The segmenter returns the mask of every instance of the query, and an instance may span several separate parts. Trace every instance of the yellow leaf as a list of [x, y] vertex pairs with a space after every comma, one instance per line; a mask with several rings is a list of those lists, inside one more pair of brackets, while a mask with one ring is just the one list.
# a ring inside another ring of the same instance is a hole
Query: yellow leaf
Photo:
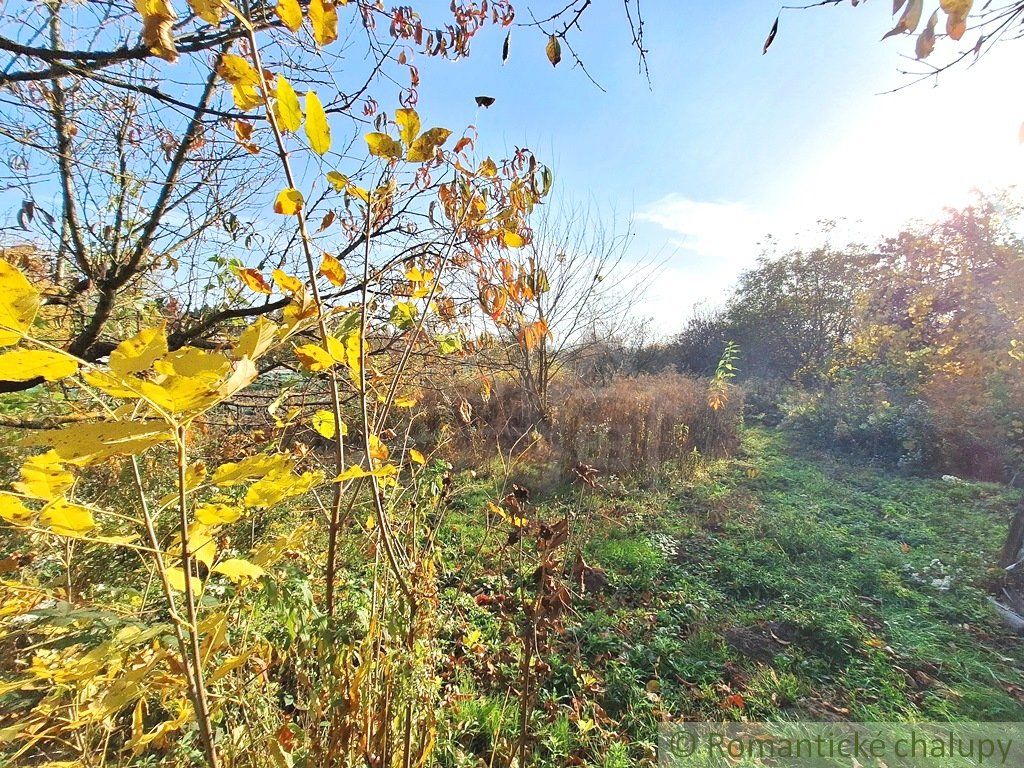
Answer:
[[277, 338], [278, 326], [272, 322], [261, 316], [243, 332], [233, 350], [235, 358], [247, 357], [253, 360], [257, 359], [273, 346]]
[[251, 268], [235, 268], [234, 271], [245, 285], [252, 290], [261, 293], [268, 295], [272, 293], [272, 289], [259, 271]]
[[247, 84], [239, 84], [232, 87], [232, 97], [235, 104], [241, 111], [249, 111], [263, 105], [263, 99], [256, 86]]
[[334, 482], [345, 482], [354, 479], [369, 476], [371, 473], [357, 465], [352, 465], [335, 477]]
[[303, 282], [294, 276], [290, 275], [279, 269], [275, 269], [272, 274], [275, 285], [284, 291], [292, 294], [301, 293], [304, 287]]
[[389, 458], [390, 451], [387, 445], [381, 441], [379, 437], [375, 435], [369, 435], [369, 442], [370, 455], [373, 460], [383, 461]]
[[18, 497], [6, 492], [0, 491], [0, 518], [15, 525], [24, 525], [30, 522], [33, 516], [32, 511], [27, 508]]
[[301, 8], [297, 0], [278, 0], [275, 9], [277, 15], [289, 30], [293, 32], [297, 32], [301, 26], [303, 20]]
[[[328, 439], [334, 438], [336, 434], [335, 418], [333, 412], [326, 410], [319, 410], [314, 415], [312, 419], [312, 426], [319, 434]], [[342, 421], [341, 428], [342, 436], [347, 434], [347, 425]]]
[[[303, 117], [297, 95], [290, 83], [284, 76], [279, 74], [277, 77], [276, 98], [274, 105], [274, 113], [282, 130], [295, 133], [301, 125]], [[297, 0], [290, 0], [295, 6], [298, 12]]]
[[143, 42], [153, 54], [169, 62], [175, 62], [178, 57], [173, 36], [173, 24], [177, 16], [169, 0], [135, 0], [136, 8], [143, 19], [142, 38]]
[[[350, 378], [355, 385], [359, 386], [361, 367], [361, 332], [357, 329], [347, 337], [345, 342], [346, 360], [349, 370]], [[369, 354], [369, 349], [366, 349], [366, 354]]]
[[358, 465], [351, 465], [334, 479], [334, 482], [344, 482], [355, 479], [372, 476], [379, 478], [387, 478], [398, 473], [398, 468], [392, 464], [387, 464], [369, 471]]
[[299, 361], [307, 370], [316, 372], [328, 369], [333, 366], [335, 362], [331, 355], [324, 348], [314, 344], [308, 344], [297, 347], [294, 351], [296, 356]]
[[409, 455], [412, 462], [419, 464], [425, 464], [425, 457], [421, 452], [416, 449], [409, 449]]
[[60, 496], [71, 487], [74, 481], [74, 476], [63, 468], [55, 451], [50, 451], [34, 456], [28, 459], [20, 470], [21, 481], [12, 483], [12, 487], [16, 492], [30, 497], [49, 501]]
[[289, 472], [294, 464], [293, 459], [285, 453], [276, 454], [259, 454], [245, 458], [236, 463], [224, 463], [213, 472], [212, 481], [215, 485], [222, 487], [230, 487], [251, 479], [260, 478], [272, 473]]
[[17, 343], [32, 324], [39, 306], [40, 294], [29, 282], [22, 272], [4, 260], [0, 259], [0, 346], [7, 346]]
[[211, 24], [218, 25], [226, 12], [224, 5], [222, 0], [188, 0], [189, 4], [199, 17]]
[[349, 184], [348, 178], [344, 175], [337, 171], [332, 170], [327, 173], [326, 177], [328, 181], [337, 192], [340, 192], [346, 189]]
[[186, 347], [169, 353], [153, 364], [154, 370], [166, 376], [177, 376], [189, 378], [200, 377], [206, 377], [212, 381], [220, 378], [227, 374], [231, 367], [231, 361], [222, 353], [191, 347]]
[[[286, 188], [280, 191], [275, 199], [274, 208], [275, 213], [286, 215], [296, 215], [304, 206], [304, 198], [302, 194], [299, 190], [292, 188]], [[308, 119], [307, 121], [307, 131], [308, 129]]]
[[336, 40], [338, 35], [338, 16], [337, 11], [332, 0], [311, 0], [309, 7], [309, 17], [314, 38], [318, 45], [325, 46]]
[[164, 422], [96, 422], [80, 423], [60, 429], [40, 431], [23, 439], [23, 445], [51, 445], [62, 460], [79, 464], [88, 464], [115, 455], [137, 455], [154, 444], [171, 439], [171, 434]]
[[247, 491], [243, 501], [246, 506], [266, 508], [275, 506], [284, 499], [304, 494], [324, 479], [321, 472], [306, 472], [299, 476], [289, 472], [269, 474], [252, 485]]
[[117, 378], [99, 370], [88, 370], [83, 373], [82, 377], [88, 384], [99, 389], [112, 397], [123, 398], [139, 398], [140, 394], [135, 390], [134, 385], [138, 383], [134, 377]]
[[9, 381], [28, 381], [41, 377], [47, 381], [56, 381], [76, 373], [78, 369], [78, 363], [76, 359], [64, 353], [45, 350], [36, 350], [18, 349], [0, 355], [0, 376]]
[[56, 534], [72, 537], [80, 536], [94, 527], [95, 523], [91, 510], [85, 507], [71, 503], [64, 499], [56, 499], [45, 506], [42, 511], [41, 522], [50, 527]]
[[217, 553], [217, 545], [211, 529], [207, 524], [200, 522], [193, 522], [188, 529], [188, 546], [190, 554], [198, 561], [210, 568]]
[[152, 366], [155, 361], [168, 353], [168, 346], [164, 328], [160, 327], [144, 329], [133, 337], [120, 343], [110, 355], [108, 364], [112, 372], [120, 377], [145, 370]]
[[316, 153], [322, 156], [330, 150], [331, 140], [330, 127], [322, 105], [316, 93], [308, 91], [305, 98], [306, 115], [305, 131], [311, 147]]
[[241, 509], [235, 506], [221, 503], [207, 503], [198, 505], [195, 510], [195, 516], [197, 521], [206, 525], [215, 525], [219, 524], [232, 523], [238, 520], [241, 514]]
[[510, 248], [522, 248], [525, 244], [525, 240], [522, 236], [515, 232], [510, 230], [502, 230], [502, 240], [505, 245]]
[[369, 148], [370, 153], [375, 156], [391, 159], [399, 159], [402, 155], [402, 148], [400, 143], [391, 137], [384, 133], [376, 132], [366, 133], [365, 138]]
[[395, 121], [399, 128], [401, 141], [407, 148], [411, 146], [419, 134], [421, 123], [416, 110], [407, 108], [401, 108], [395, 110]]
[[[168, 567], [166, 571], [167, 580], [171, 588], [179, 592], [185, 592], [186, 588], [185, 574], [182, 568], [178, 567]], [[193, 594], [199, 594], [201, 583], [197, 577], [193, 575], [190, 584]]]
[[218, 70], [218, 74], [231, 85], [258, 85], [260, 81], [259, 75], [246, 58], [236, 54], [223, 54]]
[[334, 362], [339, 363], [347, 363], [347, 347], [339, 340], [333, 336], [327, 336], [327, 349]]
[[445, 142], [452, 132], [447, 129], [434, 127], [428, 130], [413, 142], [408, 151], [407, 158], [410, 162], [426, 162], [434, 159], [437, 149]]
[[246, 579], [255, 580], [267, 574], [266, 571], [261, 567], [247, 560], [239, 558], [231, 558], [218, 563], [212, 570], [216, 573], [224, 575], [233, 582], [238, 582]]
[[488, 157], [480, 164], [478, 172], [486, 178], [495, 178], [497, 175], [497, 167], [493, 160], [489, 157]]
[[346, 271], [338, 259], [328, 254], [325, 254], [320, 267], [320, 273], [325, 277], [334, 285], [340, 287], [345, 284], [347, 277]]

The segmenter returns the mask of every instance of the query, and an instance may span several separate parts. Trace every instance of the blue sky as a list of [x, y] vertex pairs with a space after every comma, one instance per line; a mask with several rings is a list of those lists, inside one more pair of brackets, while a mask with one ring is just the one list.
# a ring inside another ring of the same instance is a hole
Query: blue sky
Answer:
[[[1017, 131], [1024, 117], [1024, 101], [1009, 85], [1012, 72], [1020, 72], [1024, 45], [1007, 44], [973, 68], [944, 74], [937, 88], [929, 82], [895, 94], [879, 95], [910, 80], [898, 70], [921, 66], [912, 61], [913, 37], [879, 40], [893, 24], [886, 1], [785, 13], [774, 47], [763, 57], [761, 47], [779, 6], [763, 0], [645, 0], [644, 5], [651, 84], [639, 75], [619, 2], [594, 3], [573, 41], [595, 79], [607, 90], [599, 90], [565, 57], [555, 70], [544, 57], [545, 38], [534, 29], [513, 28], [510, 62], [500, 67], [501, 35], [490, 29], [475, 41], [472, 58], [457, 62], [418, 62], [424, 75], [418, 108], [426, 123], [455, 127], [476, 123], [482, 137], [478, 148], [496, 155], [517, 146], [529, 146], [554, 167], [559, 195], [593, 201], [621, 219], [633, 216], [637, 231], [634, 252], [667, 255], [666, 268], [639, 308], [666, 334], [678, 329], [697, 301], [718, 301], [739, 272], [757, 257], [762, 236], [771, 231], [783, 246], [816, 244], [818, 218], [843, 217], [850, 220], [832, 238], [871, 238], [890, 231], [909, 218], [932, 216], [944, 205], [963, 202], [972, 186], [997, 187], [1016, 182], [1024, 169]], [[938, 62], [960, 44], [940, 40], [932, 60]], [[497, 98], [490, 110], [477, 110], [472, 97], [485, 94]], [[517, 3], [520, 22], [529, 18], [526, 3]], [[961, 43], [972, 47], [975, 38], [969, 33]]]

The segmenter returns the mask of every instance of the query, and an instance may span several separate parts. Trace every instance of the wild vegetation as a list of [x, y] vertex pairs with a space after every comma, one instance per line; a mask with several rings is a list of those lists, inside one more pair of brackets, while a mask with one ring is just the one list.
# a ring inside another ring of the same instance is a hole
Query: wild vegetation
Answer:
[[[504, 62], [515, 37], [539, 36], [547, 63], [586, 66], [573, 47], [592, 2], [560, 4], [523, 22], [507, 0], [461, 3], [423, 11], [361, 0], [43, 2], [6, 4], [0, 108], [5, 193], [18, 195], [17, 226], [0, 244], [0, 757], [4, 764], [58, 766], [296, 766], [643, 765], [655, 761], [658, 724], [702, 717], [1017, 719], [1024, 705], [1021, 647], [985, 598], [1012, 590], [1017, 550], [1002, 543], [1021, 496], [1012, 487], [1024, 455], [1022, 247], [1014, 198], [991, 198], [870, 247], [773, 254], [744, 276], [725, 309], [697, 317], [675, 340], [654, 344], [631, 310], [657, 264], [630, 256], [631, 234], [598, 209], [553, 196], [554, 171], [528, 147], [489, 157], [474, 126], [436, 126], [420, 100], [421, 71], [470, 54], [477, 35], [498, 35]], [[647, 67], [640, 3], [621, 3], [624, 40]], [[972, 3], [940, 3], [955, 40]], [[922, 3], [909, 0], [897, 29], [915, 33]]]

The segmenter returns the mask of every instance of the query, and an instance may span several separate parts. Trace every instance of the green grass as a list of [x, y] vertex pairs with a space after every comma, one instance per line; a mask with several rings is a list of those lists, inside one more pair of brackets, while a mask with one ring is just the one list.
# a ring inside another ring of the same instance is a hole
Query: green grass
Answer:
[[[542, 688], [543, 712], [535, 712], [538, 764], [563, 765], [569, 753], [592, 765], [636, 765], [650, 755], [660, 720], [728, 717], [877, 720], [934, 719], [1024, 720], [1024, 650], [987, 606], [985, 589], [1019, 494], [995, 484], [954, 483], [889, 474], [823, 455], [800, 453], [780, 433], [748, 428], [738, 457], [708, 464], [697, 477], [675, 479], [654, 490], [627, 495], [610, 493], [590, 500], [591, 507], [608, 512], [585, 544], [585, 559], [607, 571], [608, 583], [598, 594], [577, 598], [563, 634], [554, 639]], [[454, 516], [455, 537], [446, 542], [461, 552], [480, 551], [483, 535], [470, 523], [478, 498]], [[593, 717], [600, 727], [583, 736], [566, 715]], [[502, 642], [497, 629], [482, 627], [492, 642]], [[489, 562], [484, 542], [481, 564]], [[508, 577], [490, 575], [497, 585]]]

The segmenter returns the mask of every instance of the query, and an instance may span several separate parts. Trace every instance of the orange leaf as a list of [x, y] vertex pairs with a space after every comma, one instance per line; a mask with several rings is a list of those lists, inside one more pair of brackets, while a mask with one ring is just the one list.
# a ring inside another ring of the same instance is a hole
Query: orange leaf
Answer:
[[250, 268], [236, 268], [235, 271], [243, 283], [249, 288], [254, 291], [265, 294], [271, 294], [272, 290], [269, 284], [258, 270]]

